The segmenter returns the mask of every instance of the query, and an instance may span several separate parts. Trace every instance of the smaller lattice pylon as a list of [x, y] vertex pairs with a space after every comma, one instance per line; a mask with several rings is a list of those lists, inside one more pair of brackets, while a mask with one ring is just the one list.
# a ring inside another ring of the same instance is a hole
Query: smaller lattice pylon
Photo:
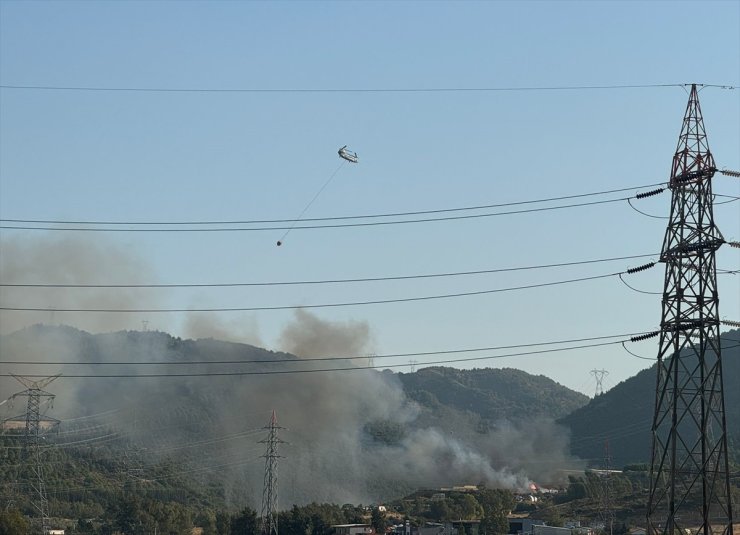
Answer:
[[60, 375], [40, 379], [35, 379], [14, 375], [12, 376], [27, 388], [23, 391], [14, 394], [11, 399], [27, 397], [27, 409], [25, 414], [3, 420], [3, 428], [13, 422], [21, 422], [25, 420], [24, 446], [22, 452], [22, 459], [31, 500], [39, 518], [39, 533], [45, 535], [49, 530], [49, 507], [44, 478], [44, 467], [41, 452], [45, 434], [58, 426], [59, 421], [42, 414], [42, 405], [46, 404], [51, 407], [55, 395], [43, 390]]
[[273, 410], [270, 422], [264, 429], [268, 430], [268, 437], [258, 442], [267, 445], [266, 452], [263, 456], [265, 459], [265, 469], [261, 515], [260, 521], [261, 527], [261, 533], [264, 535], [277, 535], [278, 531], [278, 459], [282, 457], [278, 453], [278, 445], [287, 443], [278, 437], [278, 431], [285, 429], [277, 424], [277, 419], [275, 410]]
[[594, 369], [589, 372], [593, 375], [596, 381], [595, 396], [599, 396], [599, 395], [603, 394], [603, 378], [609, 374], [608, 370], [602, 369], [600, 370]]

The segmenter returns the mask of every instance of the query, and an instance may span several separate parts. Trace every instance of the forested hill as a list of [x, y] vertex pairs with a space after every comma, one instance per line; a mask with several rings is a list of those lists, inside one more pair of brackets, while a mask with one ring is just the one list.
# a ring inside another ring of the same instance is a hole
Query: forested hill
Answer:
[[[265, 425], [275, 409], [286, 440], [283, 453], [290, 482], [282, 492], [287, 504], [342, 500], [366, 503], [395, 497], [418, 488], [475, 483], [518, 489], [529, 480], [553, 482], [568, 459], [567, 436], [553, 421], [588, 402], [588, 398], [543, 377], [511, 369], [482, 369], [426, 368], [410, 374], [349, 368], [328, 373], [312, 373], [327, 367], [326, 362], [301, 360], [291, 354], [269, 351], [248, 345], [207, 339], [184, 340], [162, 332], [123, 331], [96, 335], [65, 326], [34, 326], [0, 337], [0, 360], [58, 364], [16, 364], [7, 371], [18, 374], [62, 375], [44, 389], [57, 396], [47, 416], [62, 420], [57, 432], [47, 441], [57, 449], [50, 455], [49, 492], [71, 487], [88, 506], [110, 504], [131, 479], [150, 495], [163, 496], [176, 489], [201, 488], [202, 494], [183, 491], [207, 504], [228, 507], [248, 503], [258, 507], [262, 489]], [[0, 400], [24, 389], [12, 377], [0, 378]], [[8, 403], [0, 408], [0, 419], [22, 415], [25, 407]], [[56, 510], [65, 510], [66, 493], [54, 497]], [[334, 361], [331, 368], [340, 368], [343, 361]]]
[[408, 374], [399, 374], [406, 394], [422, 405], [433, 410], [437, 406], [443, 405], [458, 410], [477, 414], [484, 420], [514, 419], [543, 417], [560, 418], [585, 405], [589, 401], [587, 396], [569, 389], [542, 375], [535, 376], [519, 370], [510, 368], [498, 369], [489, 368], [468, 370], [443, 367], [430, 367]]
[[[559, 422], [571, 429], [571, 450], [573, 454], [598, 464], [604, 456], [605, 440], [609, 442], [609, 450], [614, 466], [621, 466], [631, 463], [644, 463], [650, 461], [651, 441], [650, 431], [654, 409], [656, 381], [656, 368], [654, 366], [622, 382], [607, 392], [595, 398], [585, 406], [562, 418]], [[722, 334], [723, 360], [723, 374], [727, 425], [730, 442], [730, 451], [736, 460], [740, 460], [740, 330], [733, 330]]]

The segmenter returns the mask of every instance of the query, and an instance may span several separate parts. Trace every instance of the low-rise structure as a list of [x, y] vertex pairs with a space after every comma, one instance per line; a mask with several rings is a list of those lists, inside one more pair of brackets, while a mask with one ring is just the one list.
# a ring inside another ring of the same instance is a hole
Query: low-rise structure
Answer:
[[334, 535], [375, 535], [375, 530], [371, 525], [367, 524], [343, 524], [341, 525], [335, 525], [331, 526], [334, 531]]

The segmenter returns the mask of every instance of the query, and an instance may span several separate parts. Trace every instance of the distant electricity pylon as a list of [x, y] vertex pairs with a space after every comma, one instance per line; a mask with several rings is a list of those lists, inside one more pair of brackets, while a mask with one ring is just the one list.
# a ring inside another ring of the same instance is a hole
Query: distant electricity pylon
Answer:
[[265, 458], [265, 469], [261, 517], [261, 533], [264, 535], [278, 535], [278, 460], [281, 456], [278, 453], [278, 444], [286, 443], [278, 438], [278, 430], [285, 429], [277, 425], [277, 420], [275, 411], [273, 410], [269, 425], [265, 427], [269, 432], [268, 437], [258, 442], [267, 444], [266, 454], [262, 456]]
[[691, 91], [672, 167], [669, 186], [672, 192], [671, 210], [660, 259], [665, 265], [665, 276], [657, 370], [656, 402], [652, 428], [653, 441], [647, 516], [648, 535], [683, 535], [732, 535], [733, 527], [719, 330], [718, 297], [716, 278], [715, 252], [725, 242], [714, 223], [711, 180], [716, 171], [714, 159], [708, 147], [696, 86], [692, 85]]
[[594, 376], [596, 382], [595, 395], [596, 396], [603, 394], [603, 378], [610, 373], [607, 370], [603, 369], [600, 370], [594, 369], [590, 371], [590, 374]]
[[[59, 424], [58, 420], [43, 416], [41, 407], [45, 404], [51, 404], [55, 395], [42, 390], [60, 376], [59, 375], [36, 380], [20, 376], [13, 376], [27, 389], [13, 395], [10, 399], [27, 397], [27, 407], [25, 415], [25, 427], [23, 453], [22, 459], [25, 475], [22, 479], [27, 485], [32, 503], [37, 512], [40, 523], [38, 533], [45, 535], [49, 529], [49, 508], [44, 479], [44, 469], [41, 452], [44, 432]], [[22, 421], [20, 416], [4, 420], [4, 424], [13, 421]]]

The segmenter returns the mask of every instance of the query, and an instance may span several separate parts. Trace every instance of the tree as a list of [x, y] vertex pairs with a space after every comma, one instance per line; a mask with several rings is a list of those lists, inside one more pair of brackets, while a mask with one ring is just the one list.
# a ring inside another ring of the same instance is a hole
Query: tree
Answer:
[[194, 522], [197, 527], [203, 528], [203, 535], [219, 535], [217, 524], [216, 514], [212, 509], [207, 509], [200, 512], [195, 518]]
[[550, 526], [557, 527], [561, 527], [565, 524], [559, 510], [555, 506], [551, 506], [541, 510], [540, 515], [542, 519]]
[[145, 509], [152, 518], [159, 533], [171, 535], [178, 535], [184, 533], [188, 533], [192, 528], [192, 524], [190, 512], [186, 507], [176, 502], [170, 502], [148, 501], [145, 506]]
[[577, 478], [573, 476], [569, 476], [569, 483], [567, 489], [567, 498], [570, 500], [582, 499], [587, 497], [587, 488], [582, 478]]
[[378, 508], [373, 508], [371, 515], [371, 525], [375, 530], [375, 532], [381, 534], [385, 533], [386, 524], [385, 513]]
[[153, 530], [155, 526], [154, 519], [147, 512], [142, 501], [134, 494], [123, 497], [107, 515], [113, 520], [103, 526], [103, 533], [112, 533], [118, 531], [127, 535], [142, 535]]
[[242, 535], [255, 534], [259, 532], [259, 520], [255, 511], [248, 507], [246, 507], [243, 511], [232, 518], [230, 524], [230, 535]]
[[0, 534], [7, 535], [27, 535], [29, 528], [29, 523], [21, 513], [15, 509], [4, 511], [0, 510]]
[[508, 532], [508, 521], [507, 516], [515, 506], [515, 500], [513, 494], [509, 491], [498, 489], [484, 489], [478, 493], [477, 499], [483, 509], [484, 513], [480, 526], [480, 532], [485, 535], [491, 535], [504, 534]]
[[459, 520], [471, 520], [480, 519], [483, 515], [483, 509], [475, 497], [470, 494], [454, 494], [449, 497], [451, 502], [449, 505], [450, 511], [449, 515], [450, 519]]
[[450, 509], [445, 499], [439, 499], [437, 500], [433, 500], [430, 505], [430, 513], [432, 519], [438, 522], [442, 522], [448, 520], [450, 516]]
[[231, 517], [227, 513], [223, 512], [218, 512], [215, 519], [216, 531], [218, 535], [231, 535]]

